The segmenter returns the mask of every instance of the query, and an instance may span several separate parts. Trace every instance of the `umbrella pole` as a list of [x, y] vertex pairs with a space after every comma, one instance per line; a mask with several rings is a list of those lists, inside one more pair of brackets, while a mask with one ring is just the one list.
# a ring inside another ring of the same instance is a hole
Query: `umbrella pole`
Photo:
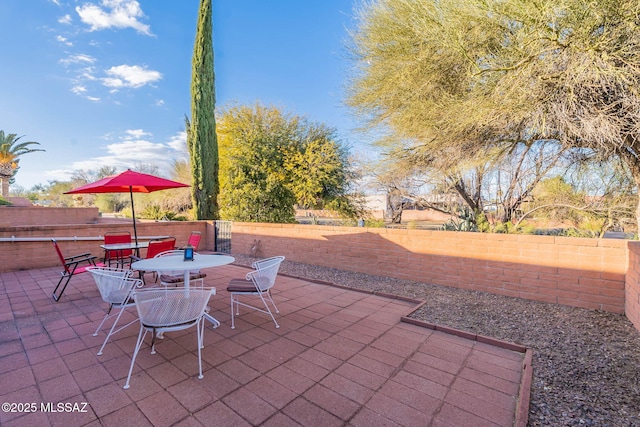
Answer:
[[130, 193], [132, 212], [135, 241], [136, 247], [138, 244], [138, 239], [136, 225], [136, 219], [134, 207], [134, 202], [133, 195], [132, 186], [130, 186]]

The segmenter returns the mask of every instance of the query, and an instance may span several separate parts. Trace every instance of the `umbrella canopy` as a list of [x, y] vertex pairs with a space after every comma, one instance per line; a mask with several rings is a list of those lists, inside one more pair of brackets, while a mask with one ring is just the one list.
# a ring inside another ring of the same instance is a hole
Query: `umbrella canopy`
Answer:
[[138, 243], [133, 197], [133, 193], [150, 193], [156, 191], [175, 188], [189, 187], [189, 185], [166, 179], [152, 175], [128, 170], [119, 174], [106, 177], [95, 182], [87, 184], [64, 193], [65, 194], [109, 193], [130, 193], [135, 240], [136, 244]]

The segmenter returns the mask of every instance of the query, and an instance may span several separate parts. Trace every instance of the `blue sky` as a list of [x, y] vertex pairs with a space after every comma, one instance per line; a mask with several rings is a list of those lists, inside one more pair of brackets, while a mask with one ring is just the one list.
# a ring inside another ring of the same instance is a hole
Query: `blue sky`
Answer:
[[[0, 5], [0, 33], [4, 65], [0, 69], [2, 92], [0, 99], [0, 130], [25, 136], [21, 141], [37, 141], [45, 151], [22, 156], [15, 184], [27, 189], [38, 183], [46, 184], [51, 180], [67, 180], [73, 170], [98, 168], [105, 164], [123, 170], [138, 163], [156, 163], [163, 171], [184, 152], [184, 115], [190, 115], [190, 95], [191, 61], [199, 0], [1, 0]], [[336, 128], [341, 139], [351, 146], [357, 146], [356, 122], [344, 105], [344, 90], [351, 66], [345, 45], [353, 22], [354, 0], [214, 0], [214, 43], [217, 107], [231, 103], [252, 104], [258, 101]]]

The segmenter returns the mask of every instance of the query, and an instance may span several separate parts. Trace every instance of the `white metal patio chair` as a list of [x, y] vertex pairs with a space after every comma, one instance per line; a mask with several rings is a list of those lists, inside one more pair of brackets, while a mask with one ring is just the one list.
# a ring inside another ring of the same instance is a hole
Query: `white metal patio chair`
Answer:
[[152, 332], [151, 354], [155, 354], [155, 341], [158, 333], [182, 330], [196, 326], [198, 351], [199, 379], [203, 379], [201, 356], [201, 350], [203, 346], [204, 322], [205, 310], [211, 295], [215, 293], [215, 289], [206, 288], [184, 289], [151, 288], [139, 290], [133, 293], [140, 322], [140, 329], [124, 389], [128, 389], [136, 357], [148, 332]]
[[[184, 273], [181, 271], [166, 271], [158, 274], [162, 286], [169, 286], [171, 285], [176, 286], [184, 284]], [[206, 273], [201, 272], [200, 270], [190, 271], [189, 283], [196, 283], [200, 287], [204, 287], [204, 278], [206, 277]], [[183, 256], [185, 250], [179, 249], [177, 250], [165, 251], [156, 255], [155, 258], [166, 256]], [[197, 256], [197, 253], [193, 254]]]
[[[88, 267], [87, 269], [93, 277], [102, 298], [108, 305], [107, 312], [93, 335], [96, 336], [108, 318], [116, 317], [97, 355], [102, 355], [102, 352], [107, 342], [111, 336], [130, 325], [136, 322], [136, 319], [116, 329], [116, 327], [122, 315], [127, 308], [135, 305], [131, 295], [134, 289], [143, 285], [142, 280], [130, 278], [134, 270], [105, 267]], [[112, 313], [113, 308], [117, 309], [117, 313]]]
[[[266, 300], [271, 302], [276, 313], [279, 313], [278, 309], [273, 300], [271, 294], [271, 290], [274, 285], [280, 265], [285, 258], [284, 256], [277, 256], [256, 261], [252, 264], [254, 271], [247, 273], [245, 279], [232, 279], [228, 285], [227, 290], [230, 294], [231, 304], [231, 316], [232, 324], [231, 328], [235, 330], [235, 324], [234, 317], [239, 315], [239, 305], [256, 310], [266, 314], [269, 314], [274, 323], [276, 328], [280, 328]], [[265, 308], [258, 307], [240, 301], [240, 296], [258, 296], [261, 300]]]

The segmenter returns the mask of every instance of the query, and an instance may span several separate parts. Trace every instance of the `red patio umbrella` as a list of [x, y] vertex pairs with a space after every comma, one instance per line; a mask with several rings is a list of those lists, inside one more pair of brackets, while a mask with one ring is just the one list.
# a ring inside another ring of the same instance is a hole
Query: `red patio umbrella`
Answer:
[[135, 213], [134, 208], [133, 193], [150, 193], [156, 191], [174, 188], [189, 187], [189, 185], [166, 179], [152, 175], [128, 170], [119, 174], [106, 177], [95, 182], [87, 184], [64, 193], [65, 194], [107, 193], [130, 193], [131, 201], [135, 242], [138, 243]]

